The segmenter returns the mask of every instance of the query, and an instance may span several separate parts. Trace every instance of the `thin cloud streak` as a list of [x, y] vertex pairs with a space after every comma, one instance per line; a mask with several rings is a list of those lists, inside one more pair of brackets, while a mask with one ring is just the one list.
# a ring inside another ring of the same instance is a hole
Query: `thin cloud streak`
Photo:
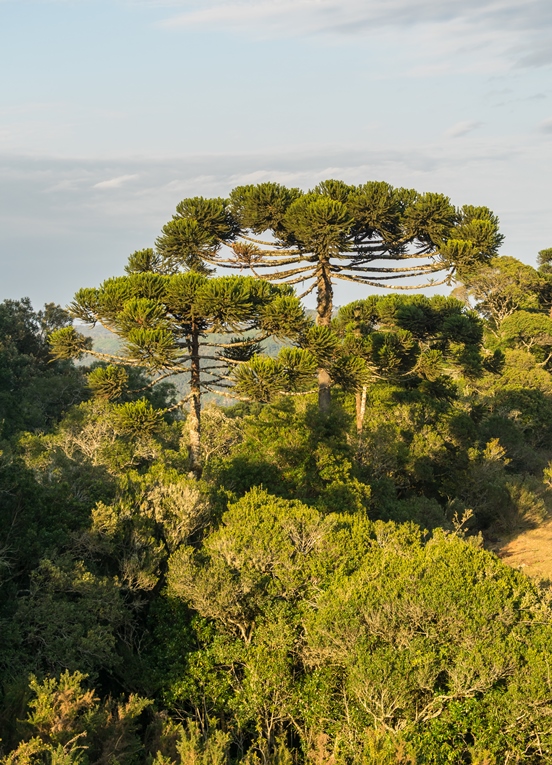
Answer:
[[[240, 1], [216, 0], [208, 5], [188, 2], [181, 4], [188, 8], [161, 23], [166, 26], [188, 26], [234, 22], [237, 26], [253, 24], [263, 20], [270, 21], [279, 17], [284, 21], [296, 20], [307, 31], [318, 32], [331, 30], [353, 32], [356, 27], [410, 27], [422, 24], [448, 23], [462, 18], [474, 26], [480, 23], [486, 26], [491, 23], [495, 29], [536, 30], [552, 25], [552, 9], [548, 0], [530, 0], [523, 4], [498, 0], [483, 2], [468, 0], [460, 4], [455, 0], [367, 0], [295, 0], [244, 0]], [[166, 7], [166, 3], [152, 3], [157, 6]]]
[[128, 175], [123, 175], [113, 178], [99, 182], [94, 184], [93, 188], [100, 189], [112, 189], [120, 187], [129, 181], [138, 178], [138, 174], [132, 174]]
[[452, 138], [457, 138], [465, 136], [470, 133], [477, 129], [483, 125], [483, 123], [478, 121], [471, 120], [469, 121], [463, 121], [459, 122], [452, 126], [446, 131], [445, 136]]

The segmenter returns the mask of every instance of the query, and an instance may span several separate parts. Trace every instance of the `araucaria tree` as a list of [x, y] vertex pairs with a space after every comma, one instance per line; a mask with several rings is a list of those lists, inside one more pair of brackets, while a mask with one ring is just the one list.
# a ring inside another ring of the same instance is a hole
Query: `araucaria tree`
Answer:
[[[127, 377], [124, 366], [140, 367], [151, 373], [150, 387], [175, 375], [186, 375], [190, 394], [179, 403], [189, 400], [190, 468], [197, 476], [201, 470], [201, 390], [225, 393], [232, 383], [229, 373], [232, 367], [249, 359], [259, 348], [259, 342], [271, 336], [292, 339], [306, 326], [304, 312], [291, 287], [268, 284], [252, 277], [236, 276], [210, 278], [196, 271], [168, 275], [146, 270], [106, 280], [99, 288], [86, 288], [78, 291], [71, 306], [71, 316], [89, 325], [99, 323], [119, 337], [123, 345], [120, 354], [108, 354], [93, 350], [90, 341], [73, 327], [65, 327], [52, 334], [50, 340], [53, 355], [58, 358], [71, 358], [87, 353], [108, 365], [94, 370], [89, 378], [93, 387], [107, 397], [114, 397], [122, 391]], [[130, 258], [130, 272], [142, 259], [135, 255]], [[228, 337], [233, 332], [240, 333], [235, 337]]]
[[[495, 256], [503, 238], [498, 229], [498, 218], [487, 208], [467, 205], [457, 209], [445, 195], [392, 187], [385, 182], [370, 182], [356, 187], [335, 180], [327, 180], [308, 193], [271, 183], [236, 187], [227, 200], [195, 198], [183, 200], [157, 242], [158, 251], [165, 268], [219, 266], [236, 269], [249, 269], [261, 280], [303, 285], [301, 297], [315, 291], [317, 299], [317, 325], [329, 326], [332, 317], [334, 281], [341, 280], [377, 287], [410, 290], [452, 282], [456, 273], [465, 272]], [[320, 406], [323, 410], [329, 407], [331, 379], [327, 370], [321, 367], [318, 373]]]

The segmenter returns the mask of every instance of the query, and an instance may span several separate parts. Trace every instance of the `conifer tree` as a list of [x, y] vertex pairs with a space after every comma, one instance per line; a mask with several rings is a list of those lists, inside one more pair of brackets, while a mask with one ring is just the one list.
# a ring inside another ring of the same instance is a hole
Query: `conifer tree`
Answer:
[[[497, 217], [486, 207], [465, 206], [456, 209], [445, 195], [394, 188], [383, 182], [372, 182], [352, 187], [338, 180], [327, 180], [307, 193], [272, 183], [236, 187], [227, 200], [195, 198], [182, 200], [157, 242], [157, 249], [165, 268], [221, 266], [241, 270], [248, 268], [261, 280], [304, 285], [303, 296], [315, 291], [317, 302], [317, 325], [328, 328], [332, 318], [334, 281], [343, 280], [376, 287], [410, 290], [451, 282], [455, 275], [491, 258], [502, 242]], [[326, 368], [320, 367], [318, 373], [320, 408], [325, 411], [329, 407], [331, 379]]]
[[459, 374], [470, 377], [478, 377], [484, 370], [495, 371], [501, 366], [502, 354], [500, 350], [486, 356], [482, 351], [483, 323], [475, 312], [453, 297], [415, 295], [409, 296], [392, 294], [385, 296], [373, 296], [340, 307], [329, 328], [311, 327], [299, 337], [300, 348], [283, 348], [275, 359], [259, 355], [237, 368], [234, 373], [238, 390], [249, 397], [267, 401], [281, 393], [294, 393], [300, 391], [314, 392], [316, 370], [322, 366], [326, 368], [332, 381], [345, 391], [356, 394], [357, 432], [362, 433], [368, 383], [383, 381], [416, 387], [420, 385], [431, 388], [432, 396], [450, 396], [450, 377]]
[[[176, 375], [185, 375], [189, 383], [190, 393], [180, 404], [190, 399], [189, 421], [191, 470], [199, 476], [201, 460], [200, 433], [202, 390], [225, 394], [232, 383], [228, 369], [247, 360], [260, 350], [260, 343], [269, 337], [293, 338], [304, 328], [306, 321], [303, 310], [291, 287], [274, 285], [246, 276], [225, 276], [211, 279], [196, 271], [163, 275], [141, 267], [151, 268], [151, 259], [142, 264], [136, 252], [127, 266], [128, 275], [109, 279], [98, 288], [86, 288], [78, 291], [70, 308], [72, 316], [88, 325], [101, 324], [121, 339], [123, 347], [119, 354], [102, 353], [94, 350], [89, 339], [72, 327], [63, 328], [52, 334], [50, 341], [53, 355], [59, 358], [77, 357], [86, 353], [109, 365], [93, 372], [90, 382], [97, 392], [112, 399], [121, 393], [126, 381], [123, 366], [142, 367], [152, 375], [151, 386]], [[236, 331], [240, 335], [228, 337]]]
[[[495, 371], [500, 367], [503, 355], [500, 351], [486, 355], [482, 350], [483, 324], [479, 317], [459, 300], [452, 297], [415, 295], [409, 296], [392, 294], [387, 296], [373, 296], [353, 302], [340, 308], [332, 324], [334, 330], [341, 338], [343, 348], [365, 362], [369, 380], [397, 383], [411, 387], [425, 386], [433, 396], [446, 397], [451, 394], [450, 379], [459, 374], [469, 377], [478, 377], [484, 370]], [[356, 387], [357, 432], [362, 433], [366, 401], [367, 386]]]

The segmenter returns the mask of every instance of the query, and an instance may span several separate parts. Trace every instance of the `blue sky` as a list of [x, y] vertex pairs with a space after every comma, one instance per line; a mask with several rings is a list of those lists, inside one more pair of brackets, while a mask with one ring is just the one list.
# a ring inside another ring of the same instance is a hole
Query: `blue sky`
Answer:
[[[378, 178], [393, 184], [446, 193], [454, 203], [486, 204], [499, 214], [506, 239], [502, 252], [533, 263], [538, 250], [552, 245], [552, 3], [548, 0], [463, 0], [202, 0], [0, 0], [0, 298], [29, 295], [37, 306], [50, 299], [67, 304], [75, 290], [121, 272], [129, 252], [150, 245], [182, 196], [225, 194], [236, 184], [270, 179], [307, 188], [329, 176], [355, 182]], [[344, 291], [338, 303], [354, 296]]]

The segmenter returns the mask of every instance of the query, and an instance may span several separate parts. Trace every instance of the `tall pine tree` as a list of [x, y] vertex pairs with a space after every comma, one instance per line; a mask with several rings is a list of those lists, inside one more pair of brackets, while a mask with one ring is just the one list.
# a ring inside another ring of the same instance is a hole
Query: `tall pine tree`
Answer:
[[115, 397], [125, 384], [124, 366], [141, 367], [150, 373], [152, 386], [177, 375], [184, 375], [189, 385], [189, 394], [179, 404], [189, 401], [190, 465], [193, 473], [199, 475], [201, 471], [201, 397], [204, 390], [224, 395], [232, 384], [229, 369], [246, 361], [261, 349], [260, 343], [269, 337], [294, 338], [306, 326], [304, 312], [291, 287], [268, 284], [252, 277], [228, 276], [211, 279], [196, 271], [168, 275], [146, 270], [135, 270], [137, 257], [131, 256], [128, 275], [109, 279], [98, 288], [86, 288], [78, 291], [70, 308], [72, 316], [88, 325], [99, 323], [112, 332], [122, 341], [122, 350], [114, 355], [93, 350], [90, 340], [71, 326], [53, 333], [50, 340], [53, 355], [58, 358], [69, 358], [87, 353], [109, 366], [94, 371], [91, 382], [97, 390]]
[[[302, 297], [315, 291], [317, 300], [317, 325], [328, 328], [332, 319], [334, 283], [338, 279], [368, 286], [408, 290], [451, 283], [457, 273], [467, 271], [495, 255], [502, 241], [497, 218], [487, 207], [464, 206], [458, 209], [442, 194], [417, 192], [409, 189], [396, 189], [383, 182], [370, 182], [356, 187], [336, 180], [327, 180], [307, 193], [272, 183], [236, 187], [227, 200], [195, 198], [183, 200], [156, 243], [162, 267], [170, 271], [182, 266], [205, 269], [214, 266], [243, 270], [247, 268], [261, 280], [303, 285]], [[320, 366], [318, 374], [320, 408], [329, 408], [331, 379], [326, 368]]]

